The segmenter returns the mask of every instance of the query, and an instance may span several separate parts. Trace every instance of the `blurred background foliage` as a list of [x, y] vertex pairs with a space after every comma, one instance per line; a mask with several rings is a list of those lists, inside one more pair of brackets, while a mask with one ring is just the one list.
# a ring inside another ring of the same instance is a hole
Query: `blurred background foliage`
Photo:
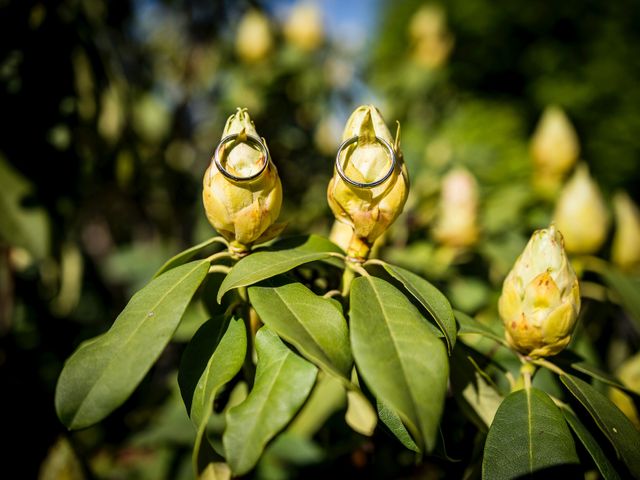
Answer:
[[[175, 370], [185, 343], [207, 314], [193, 307], [173, 342], [136, 394], [113, 416], [98, 426], [68, 436], [53, 414], [53, 390], [63, 361], [82, 340], [106, 330], [128, 299], [171, 254], [212, 236], [201, 206], [201, 180], [228, 116], [238, 107], [247, 107], [279, 170], [286, 195], [281, 219], [290, 223], [286, 233], [329, 233], [333, 222], [324, 197], [342, 127], [351, 109], [364, 102], [378, 105], [389, 125], [401, 122], [402, 145], [412, 182], [412, 194], [404, 212], [379, 249], [379, 255], [415, 270], [442, 287], [456, 307], [490, 324], [496, 321], [496, 301], [503, 278], [533, 229], [549, 224], [560, 189], [578, 159], [587, 164], [601, 191], [605, 218], [600, 221], [588, 211], [576, 217], [602, 232], [602, 241], [587, 253], [608, 260], [617, 222], [611, 223], [614, 192], [626, 191], [633, 201], [639, 201], [640, 160], [640, 12], [631, 1], [541, 1], [525, 6], [506, 0], [295, 2], [288, 0], [125, 0], [67, 0], [51, 2], [0, 0], [0, 122], [0, 377], [3, 423], [16, 454], [5, 457], [19, 466], [20, 478], [190, 478], [189, 447], [195, 435], [176, 393]], [[274, 444], [255, 474], [265, 478], [287, 478], [314, 464], [317, 476], [335, 470], [382, 477], [416, 474], [411, 457], [383, 433], [371, 439], [345, 432], [340, 418], [304, 445], [288, 446], [286, 437]], [[609, 370], [625, 367], [640, 343], [632, 307], [621, 311], [588, 267], [594, 257], [575, 256], [577, 268], [584, 272], [585, 309], [583, 353]], [[569, 141], [567, 165], [543, 189], [536, 182], [546, 170], [530, 143], [540, 117], [551, 104], [561, 108], [569, 130], [552, 149]], [[475, 451], [463, 424], [450, 417], [453, 456]], [[637, 294], [637, 258], [632, 255], [624, 285]], [[462, 473], [447, 463], [453, 479]]]

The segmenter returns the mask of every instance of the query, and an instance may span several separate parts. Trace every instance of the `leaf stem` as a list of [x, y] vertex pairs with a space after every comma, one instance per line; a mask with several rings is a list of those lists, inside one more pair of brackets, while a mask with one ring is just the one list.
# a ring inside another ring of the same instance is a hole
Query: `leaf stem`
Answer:
[[545, 368], [559, 375], [566, 375], [566, 372], [562, 369], [556, 365], [544, 359], [541, 358], [539, 359], [532, 360], [532, 363]]
[[206, 260], [212, 263], [216, 261], [217, 260], [225, 258], [231, 258], [232, 254], [228, 251], [222, 251], [213, 254], [209, 256]]
[[230, 270], [231, 268], [227, 266], [221, 265], [213, 265], [209, 267], [208, 273], [214, 273], [218, 272], [219, 273], [223, 273], [227, 274]]

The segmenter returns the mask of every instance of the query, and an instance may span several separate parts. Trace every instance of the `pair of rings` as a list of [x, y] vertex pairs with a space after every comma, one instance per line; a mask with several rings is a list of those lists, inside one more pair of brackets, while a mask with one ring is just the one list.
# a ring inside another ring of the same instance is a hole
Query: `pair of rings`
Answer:
[[[220, 158], [221, 152], [226, 144], [238, 138], [239, 134], [231, 134], [224, 137], [218, 145], [214, 153], [214, 161], [218, 169], [223, 175], [231, 180], [239, 182], [252, 180], [260, 176], [268, 166], [270, 160], [268, 151], [263, 141], [255, 136], [250, 135], [246, 135], [246, 140], [248, 144], [258, 147], [262, 155], [263, 162], [260, 168], [257, 172], [245, 177], [239, 177], [228, 172], [222, 165]], [[348, 177], [344, 171], [343, 166], [340, 161], [340, 156], [343, 150], [350, 145], [358, 142], [358, 136], [354, 136], [346, 140], [339, 146], [336, 157], [335, 164], [337, 172], [344, 181], [354, 186], [361, 188], [372, 188], [385, 182], [393, 174], [397, 160], [395, 152], [391, 144], [377, 135], [376, 140], [382, 144], [387, 150], [391, 159], [391, 165], [387, 172], [380, 178], [371, 182], [358, 182]]]

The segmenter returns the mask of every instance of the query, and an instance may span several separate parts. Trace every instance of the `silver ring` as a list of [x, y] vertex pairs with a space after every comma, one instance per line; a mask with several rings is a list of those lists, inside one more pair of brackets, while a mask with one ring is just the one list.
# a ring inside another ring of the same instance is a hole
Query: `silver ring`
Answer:
[[220, 154], [225, 145], [239, 137], [241, 134], [231, 134], [222, 138], [214, 153], [214, 162], [219, 171], [227, 178], [234, 181], [240, 182], [253, 180], [261, 175], [267, 167], [269, 163], [269, 153], [263, 142], [257, 137], [250, 135], [246, 135], [246, 143], [253, 145], [258, 147], [264, 160], [263, 164], [257, 173], [244, 177], [239, 177], [232, 174], [223, 167], [220, 161]]
[[385, 182], [392, 174], [395, 168], [396, 162], [396, 154], [391, 144], [384, 139], [376, 135], [376, 140], [382, 144], [389, 152], [391, 159], [391, 165], [388, 171], [379, 179], [372, 182], [363, 183], [355, 181], [347, 176], [340, 161], [340, 156], [343, 150], [349, 145], [358, 141], [359, 136], [354, 136], [344, 141], [339, 147], [336, 156], [336, 169], [341, 178], [346, 182], [354, 186], [361, 188], [373, 188]]

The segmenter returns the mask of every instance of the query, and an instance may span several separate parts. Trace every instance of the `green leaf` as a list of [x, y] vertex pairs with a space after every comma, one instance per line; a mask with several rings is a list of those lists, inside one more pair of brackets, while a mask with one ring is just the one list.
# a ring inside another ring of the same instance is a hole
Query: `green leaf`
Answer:
[[396, 288], [384, 280], [373, 277], [359, 277], [352, 281], [350, 298], [351, 338], [353, 354], [360, 374], [378, 400], [386, 404], [398, 414], [409, 429], [420, 448], [424, 445], [428, 451], [435, 446], [440, 418], [443, 410], [449, 365], [445, 346], [431, 331], [418, 309]]
[[372, 436], [376, 427], [378, 418], [373, 407], [365, 395], [361, 391], [353, 389], [347, 391], [347, 396], [348, 406], [345, 415], [345, 422], [356, 432], [366, 436]]
[[408, 449], [417, 453], [420, 453], [420, 449], [416, 444], [407, 430], [399, 416], [395, 412], [382, 402], [378, 400], [377, 403], [377, 409], [379, 418], [397, 439]]
[[627, 466], [634, 477], [640, 478], [640, 451], [638, 447], [640, 443], [640, 434], [622, 412], [607, 398], [590, 385], [579, 378], [569, 375], [561, 375], [560, 379], [571, 393], [585, 408], [594, 420], [600, 429], [612, 444], [618, 456]]
[[563, 407], [561, 410], [568, 424], [589, 453], [593, 459], [595, 464], [605, 480], [615, 480], [621, 478], [608, 458], [606, 454], [591, 433], [569, 408]]
[[490, 377], [481, 369], [470, 355], [465, 353], [463, 345], [454, 349], [451, 359], [451, 369], [450, 380], [455, 399], [467, 417], [483, 432], [487, 432], [503, 399]]
[[[200, 460], [209, 456], [209, 446], [203, 443], [207, 426], [212, 413], [213, 402], [219, 389], [233, 378], [241, 368], [245, 358], [247, 346], [246, 330], [243, 320], [234, 318], [228, 321], [221, 315], [203, 324], [185, 350], [181, 364], [178, 379], [184, 402], [197, 431], [194, 447], [193, 465], [197, 477], [201, 469]], [[205, 468], [208, 462], [204, 461]]]
[[296, 347], [303, 356], [327, 372], [341, 376], [347, 379], [353, 364], [346, 321], [342, 313], [333, 301], [318, 296], [302, 284], [282, 278], [268, 280], [248, 289], [249, 299], [262, 321], [282, 338]]
[[255, 465], [268, 441], [276, 435], [290, 421], [309, 395], [316, 379], [317, 369], [314, 365], [299, 357], [284, 345], [277, 335], [264, 326], [256, 334], [256, 349], [258, 357], [257, 371], [253, 388], [244, 402], [230, 409], [227, 414], [227, 427], [222, 438], [228, 462], [235, 476], [249, 472]]
[[165, 262], [154, 275], [154, 278], [169, 270], [186, 263], [199, 253], [215, 243], [226, 243], [222, 237], [213, 237], [207, 240], [189, 248], [177, 254]]
[[205, 322], [196, 333], [186, 348], [182, 358], [178, 377], [178, 381], [183, 399], [188, 412], [197, 428], [211, 409], [217, 391], [237, 374], [241, 367], [245, 358], [247, 345], [246, 330], [242, 320], [234, 318], [229, 321], [220, 316]]
[[226, 292], [235, 288], [251, 285], [263, 280], [288, 271], [300, 265], [318, 260], [329, 259], [333, 253], [341, 253], [339, 248], [323, 237], [312, 235], [308, 237], [293, 239], [289, 239], [285, 242], [280, 242], [271, 247], [252, 253], [239, 261], [230, 271], [220, 287], [217, 298], [218, 303]]
[[573, 439], [562, 414], [547, 394], [533, 387], [511, 393], [502, 403], [496, 414], [487, 436], [484, 451], [482, 479], [497, 480], [519, 478], [530, 475], [534, 472], [552, 467], [566, 466], [579, 463]]
[[4, 239], [11, 245], [23, 247], [37, 259], [41, 259], [47, 256], [49, 252], [49, 240], [50, 236], [49, 227], [49, 220], [43, 208], [28, 208], [23, 205], [23, 201], [34, 189], [33, 185], [7, 162], [0, 153], [0, 213], [0, 239]]
[[430, 314], [441, 329], [446, 341], [450, 353], [456, 341], [456, 324], [453, 312], [450, 304], [446, 297], [432, 284], [421, 277], [411, 272], [400, 267], [377, 260], [372, 262], [382, 265], [389, 274], [401, 283], [414, 298], [420, 302]]
[[458, 335], [477, 334], [491, 339], [505, 346], [508, 346], [504, 338], [487, 326], [474, 319], [468, 315], [455, 309], [454, 314], [459, 326]]
[[186, 308], [195, 292], [207, 274], [209, 263], [205, 260], [193, 262], [171, 270], [152, 281], [134, 296], [106, 333], [83, 343], [65, 363], [56, 388], [55, 403], [58, 417], [70, 429], [84, 428], [100, 421], [126, 400], [143, 378], [161, 353], [175, 331]]

